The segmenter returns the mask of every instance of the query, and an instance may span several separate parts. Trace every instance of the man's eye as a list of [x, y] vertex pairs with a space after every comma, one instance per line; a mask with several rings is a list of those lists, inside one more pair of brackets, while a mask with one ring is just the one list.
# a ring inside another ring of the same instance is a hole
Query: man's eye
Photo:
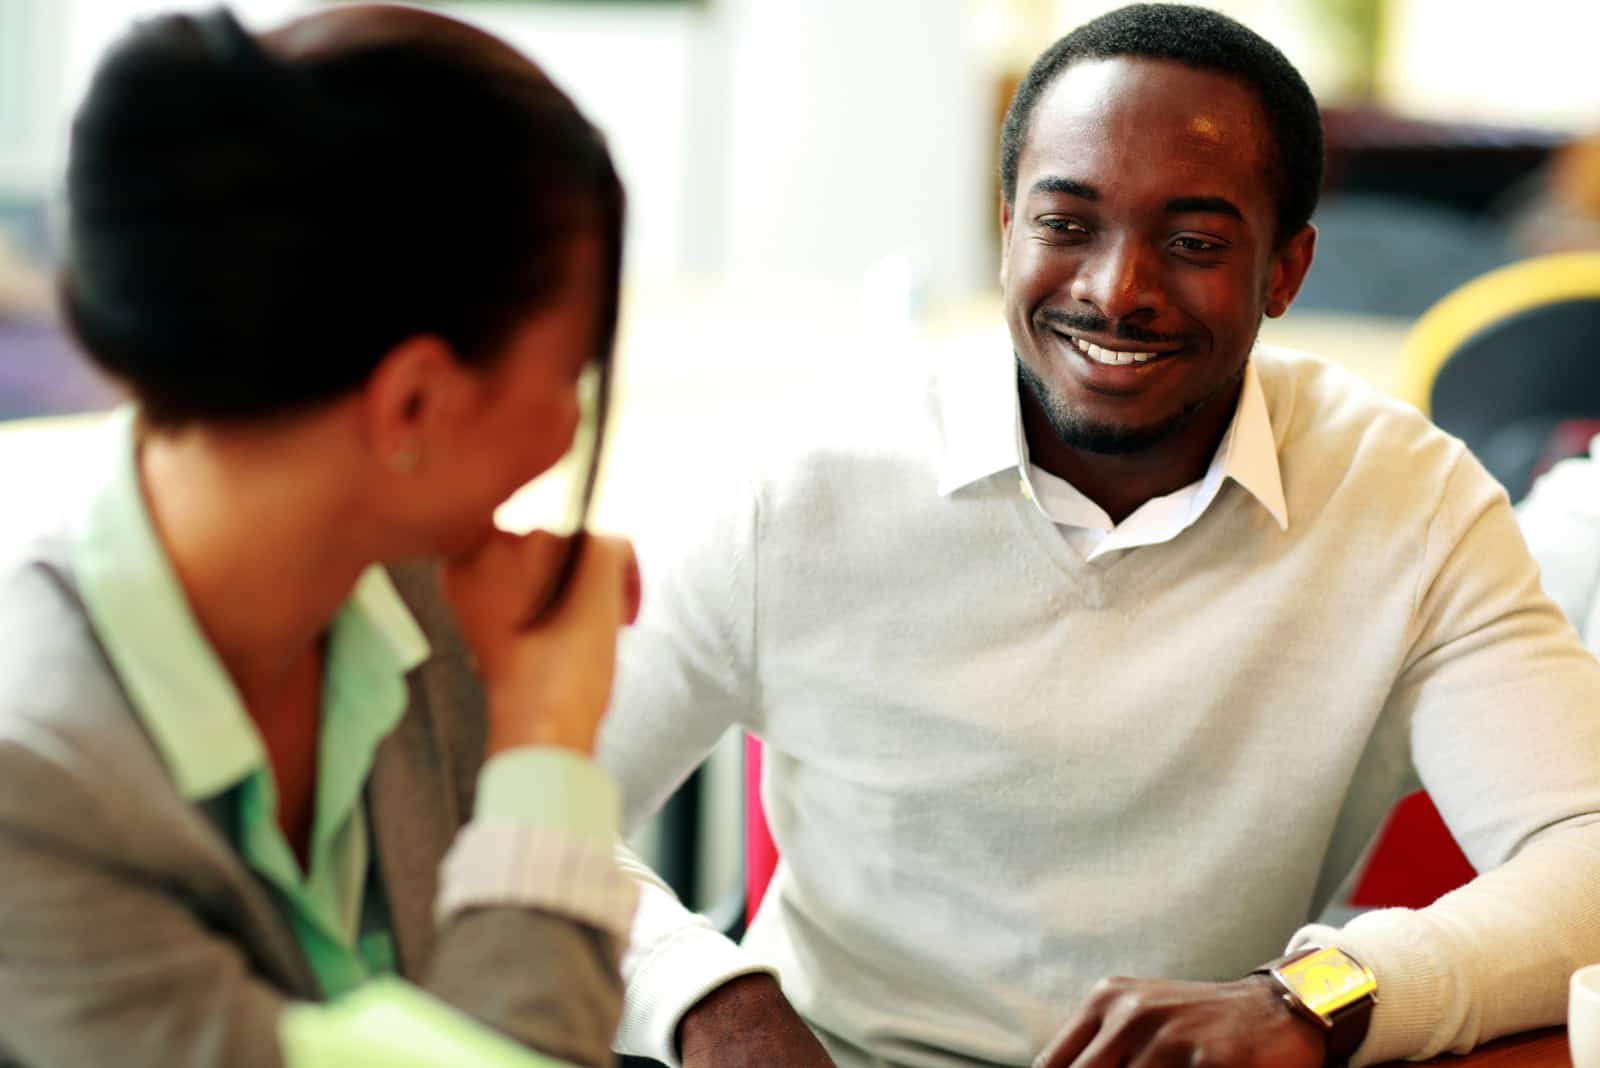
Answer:
[[1087, 233], [1086, 228], [1080, 223], [1075, 220], [1057, 217], [1044, 217], [1039, 220], [1039, 224], [1046, 229], [1059, 233], [1067, 233], [1078, 234]]
[[1194, 252], [1210, 252], [1221, 251], [1224, 246], [1219, 243], [1193, 236], [1180, 236], [1174, 240], [1175, 246], [1185, 251]]

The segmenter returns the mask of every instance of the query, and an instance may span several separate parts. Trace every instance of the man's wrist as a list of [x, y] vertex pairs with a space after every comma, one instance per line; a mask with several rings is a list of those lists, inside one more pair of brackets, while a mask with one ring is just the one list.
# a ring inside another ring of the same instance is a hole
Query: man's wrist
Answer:
[[680, 1060], [692, 1054], [698, 1045], [717, 1042], [730, 1026], [737, 1028], [750, 1026], [751, 1016], [771, 1011], [774, 1005], [788, 1006], [775, 979], [769, 973], [756, 973], [739, 976], [711, 991], [686, 1011], [678, 1024], [675, 1041]]
[[1296, 1028], [1311, 1037], [1316, 1047], [1322, 1049], [1324, 1066], [1335, 1062], [1330, 1061], [1331, 1052], [1328, 1047], [1329, 1031], [1297, 1007], [1290, 996], [1285, 993], [1282, 987], [1271, 975], [1264, 971], [1258, 971], [1246, 976], [1241, 982], [1256, 984], [1261, 989], [1263, 998], [1273, 1002], [1276, 1011], [1291, 1020]]
[[1318, 1033], [1325, 1052], [1324, 1065], [1343, 1067], [1366, 1039], [1377, 998], [1376, 978], [1370, 970], [1341, 948], [1312, 945], [1255, 969], [1249, 978], [1263, 980], [1278, 997], [1286, 1011]]

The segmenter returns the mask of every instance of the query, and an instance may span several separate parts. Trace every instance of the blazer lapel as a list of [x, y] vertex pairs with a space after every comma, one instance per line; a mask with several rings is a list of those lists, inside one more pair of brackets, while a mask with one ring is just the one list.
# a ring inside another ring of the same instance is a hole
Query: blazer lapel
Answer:
[[366, 795], [379, 869], [383, 878], [401, 974], [417, 979], [425, 972], [432, 952], [439, 866], [456, 833], [470, 813], [484, 745], [484, 701], [459, 632], [439, 592], [435, 568], [430, 564], [410, 564], [390, 568], [391, 578], [429, 640], [432, 656], [409, 675], [410, 701], [400, 723], [378, 748]]
[[207, 878], [221, 878], [227, 885], [227, 892], [206, 894], [211, 908], [229, 913], [226, 928], [249, 934], [240, 943], [257, 970], [300, 998], [317, 999], [323, 996], [321, 985], [289, 921], [276, 889], [251, 869], [231, 844], [237, 821], [237, 792], [230, 790], [194, 806], [208, 830], [197, 836], [197, 845], [206, 855]]

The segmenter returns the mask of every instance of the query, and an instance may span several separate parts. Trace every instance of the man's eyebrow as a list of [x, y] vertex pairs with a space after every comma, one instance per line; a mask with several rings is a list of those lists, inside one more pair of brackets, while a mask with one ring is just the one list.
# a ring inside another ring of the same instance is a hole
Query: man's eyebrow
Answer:
[[1182, 214], [1201, 213], [1225, 215], [1243, 221], [1242, 212], [1235, 204], [1225, 198], [1214, 196], [1184, 196], [1171, 199], [1165, 204], [1165, 211], [1169, 214]]
[[1032, 184], [1031, 193], [1054, 193], [1071, 195], [1085, 200], [1094, 201], [1098, 200], [1100, 195], [1096, 188], [1086, 183], [1072, 179], [1058, 176], [1045, 176]]

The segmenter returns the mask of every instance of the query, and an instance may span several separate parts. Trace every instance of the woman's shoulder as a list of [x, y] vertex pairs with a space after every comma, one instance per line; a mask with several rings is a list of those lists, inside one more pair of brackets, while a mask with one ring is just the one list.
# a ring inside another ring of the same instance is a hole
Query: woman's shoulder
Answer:
[[117, 819], [119, 793], [136, 806], [162, 785], [160, 760], [138, 723], [98, 641], [78, 592], [72, 568], [70, 539], [61, 534], [47, 534], [29, 541], [0, 566], [0, 662], [0, 801], [0, 822], [101, 827]]

